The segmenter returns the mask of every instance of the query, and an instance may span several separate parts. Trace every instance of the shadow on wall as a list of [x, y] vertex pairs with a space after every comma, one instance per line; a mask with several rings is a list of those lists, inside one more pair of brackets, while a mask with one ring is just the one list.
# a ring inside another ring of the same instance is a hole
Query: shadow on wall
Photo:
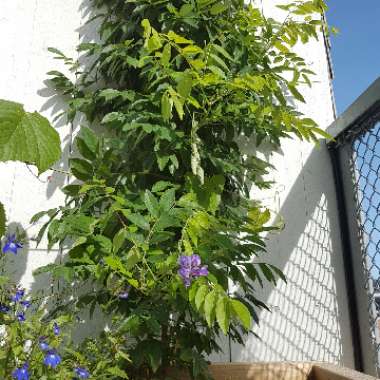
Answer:
[[[42, 112], [48, 110], [56, 119], [54, 123], [55, 128], [60, 132], [62, 144], [62, 155], [60, 161], [55, 164], [54, 169], [47, 184], [46, 195], [47, 199], [51, 198], [55, 192], [67, 184], [74, 182], [66, 173], [69, 169], [69, 157], [75, 150], [73, 143], [75, 136], [81, 125], [87, 125], [83, 115], [78, 115], [70, 125], [69, 133], [65, 134], [68, 130], [66, 117], [63, 113], [68, 110], [69, 95], [64, 96], [59, 94], [54, 88], [54, 86], [48, 79], [44, 83], [45, 87], [41, 88], [38, 92], [39, 95], [47, 99], [39, 111]], [[51, 276], [47, 274], [34, 276], [30, 289], [31, 294], [36, 294], [44, 291], [45, 295], [52, 296], [49, 300], [47, 307], [50, 310], [54, 310], [57, 305], [71, 303], [73, 287], [69, 287], [70, 293], [63, 293], [63, 280], [55, 281], [52, 282]], [[77, 340], [101, 331], [107, 323], [100, 311], [96, 309], [92, 318], [89, 311], [85, 311], [79, 315], [78, 324], [72, 335]], [[81, 43], [98, 41], [97, 29], [98, 25], [96, 20], [88, 24], [84, 21], [77, 30], [78, 36], [77, 44]], [[52, 260], [46, 260], [41, 256], [47, 253], [46, 249], [36, 249], [32, 248], [28, 254], [30, 260], [35, 264], [33, 270], [52, 262]], [[80, 5], [78, 11], [82, 16], [82, 20], [88, 20], [94, 16], [93, 12], [93, 8], [91, 0], [84, 0]], [[19, 281], [27, 268], [26, 261], [20, 263], [18, 256], [17, 271], [20, 274], [17, 279]], [[59, 263], [63, 259], [63, 250], [54, 248], [52, 253], [55, 257], [54, 263]], [[83, 67], [88, 67], [93, 64], [85, 57], [79, 55], [73, 59], [78, 59]], [[78, 284], [74, 288], [75, 295], [80, 295], [84, 288], [88, 289], [88, 284]], [[68, 70], [62, 70], [62, 72], [68, 74]], [[58, 50], [61, 47], [55, 46]]]
[[352, 366], [353, 361], [349, 322], [347, 314], [347, 298], [341, 253], [340, 236], [333, 178], [327, 149], [324, 145], [321, 149], [314, 148], [279, 211], [279, 215], [285, 220], [285, 230], [278, 234], [268, 235], [268, 254], [263, 256], [261, 260], [268, 261], [280, 268], [286, 275], [288, 284], [280, 283], [275, 287], [266, 286], [263, 290], [257, 289], [259, 298], [270, 306], [272, 312], [262, 311], [259, 316], [261, 325], [254, 329], [261, 339], [250, 336], [247, 340], [244, 348], [234, 345], [232, 349], [232, 361], [324, 361]]
[[[10, 278], [13, 283], [18, 284], [20, 283], [25, 272], [27, 267], [29, 247], [25, 244], [24, 247], [18, 251], [17, 256], [12, 253], [6, 253], [4, 257], [4, 270]], [[17, 232], [25, 235], [25, 240], [29, 242], [29, 238], [26, 232], [20, 223], [13, 222], [8, 224], [7, 229], [7, 234], [11, 235]]]
[[[60, 161], [55, 164], [54, 169], [51, 176], [50, 176], [46, 192], [47, 199], [50, 199], [58, 189], [62, 188], [68, 181], [66, 173], [69, 168], [68, 160], [70, 153], [74, 150], [73, 141], [75, 135], [79, 130], [80, 125], [86, 124], [83, 115], [78, 115], [70, 125], [69, 133], [63, 135], [67, 130], [67, 122], [65, 113], [68, 108], [68, 103], [70, 100], [70, 95], [63, 96], [56, 91], [53, 84], [48, 79], [44, 81], [44, 87], [37, 91], [38, 95], [47, 99], [39, 111], [42, 112], [49, 110], [50, 114], [55, 118], [54, 127], [61, 133], [62, 147], [62, 155]], [[76, 31], [78, 34], [78, 43], [84, 43], [98, 41], [99, 39], [97, 31], [99, 23], [95, 20], [90, 23], [83, 22]], [[93, 11], [93, 7], [90, 0], [84, 0], [80, 5], [78, 11], [82, 16], [82, 20], [89, 20], [94, 16]], [[74, 60], [78, 59], [82, 67], [90, 67], [93, 63], [83, 55], [72, 57]], [[75, 82], [77, 76], [69, 73], [69, 66], [61, 71]], [[60, 45], [54, 46], [60, 51]], [[52, 67], [52, 70], [56, 70], [56, 67]]]

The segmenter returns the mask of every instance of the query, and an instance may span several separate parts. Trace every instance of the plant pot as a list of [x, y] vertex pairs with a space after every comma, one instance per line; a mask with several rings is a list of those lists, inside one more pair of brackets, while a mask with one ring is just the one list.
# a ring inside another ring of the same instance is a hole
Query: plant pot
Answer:
[[[349, 369], [326, 363], [298, 363], [282, 362], [280, 363], [259, 363], [245, 364], [241, 363], [215, 364], [210, 365], [210, 370], [215, 380], [375, 380], [375, 378]], [[190, 380], [189, 375], [181, 375], [172, 371], [172, 375], [175, 379], [186, 380]]]

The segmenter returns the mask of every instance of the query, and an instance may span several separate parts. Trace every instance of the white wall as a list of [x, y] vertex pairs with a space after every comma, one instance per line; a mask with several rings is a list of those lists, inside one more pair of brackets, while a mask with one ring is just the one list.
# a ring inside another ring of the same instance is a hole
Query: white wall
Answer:
[[[272, 305], [272, 313], [261, 312], [261, 325], [253, 328], [262, 340], [250, 336], [244, 348], [232, 346], [233, 361], [322, 360], [353, 366], [352, 350], [339, 230], [332, 173], [326, 148], [316, 149], [313, 145], [292, 140], [285, 140], [280, 151], [270, 159], [278, 169], [271, 175], [277, 183], [272, 191], [260, 195], [266, 204], [285, 219], [286, 227], [283, 233], [268, 236], [269, 254], [264, 258], [283, 269], [288, 279], [288, 283], [259, 290], [260, 298]], [[80, 39], [83, 11], [80, 0], [0, 0], [0, 30], [3, 52], [0, 62], [0, 97], [22, 102], [31, 111], [40, 111], [51, 120], [63, 105], [59, 98], [50, 98], [53, 92], [43, 83], [47, 77], [45, 73], [59, 65], [46, 50], [50, 46], [57, 47], [69, 55], [75, 56], [75, 48]], [[37, 179], [24, 164], [0, 164], [1, 181], [0, 200], [5, 204], [11, 226], [23, 225], [31, 238], [37, 230], [28, 227], [28, 222], [33, 213], [63, 203], [63, 197], [57, 188], [62, 185], [65, 179], [64, 175], [55, 173], [51, 182], [47, 180], [48, 173]], [[322, 128], [326, 128], [334, 119], [324, 42], [322, 38], [303, 49], [303, 53], [317, 74], [313, 90], [305, 89], [307, 105], [302, 107], [305, 113], [316, 120]], [[34, 282], [31, 273], [33, 269], [55, 259], [57, 253], [35, 249], [33, 243], [18, 259], [14, 277], [30, 287], [37, 288], [42, 285]], [[59, 125], [58, 129], [66, 146], [69, 138], [70, 126]], [[228, 360], [228, 355], [215, 357], [215, 360]]]
[[[267, 287], [261, 292], [261, 298], [272, 306], [272, 313], [265, 311], [260, 314], [261, 324], [253, 330], [260, 336], [261, 340], [251, 337], [247, 341], [245, 348], [233, 347], [233, 361], [272, 361], [283, 360], [306, 361], [315, 360], [333, 362], [353, 367], [353, 355], [344, 274], [343, 262], [332, 169], [326, 147], [316, 148], [314, 144], [302, 143], [296, 140], [283, 140], [281, 151], [273, 155], [271, 161], [277, 169], [271, 176], [276, 183], [273, 190], [262, 195], [265, 203], [285, 220], [285, 231], [268, 236], [268, 254], [265, 258], [283, 270], [288, 280], [287, 284], [279, 283], [277, 287]], [[297, 48], [316, 74], [312, 90], [305, 86], [304, 90], [306, 105], [299, 104], [300, 110], [316, 121], [322, 129], [326, 129], [334, 120], [334, 107], [331, 95], [329, 69], [323, 35], [320, 40]], [[268, 9], [270, 15], [275, 12]]]

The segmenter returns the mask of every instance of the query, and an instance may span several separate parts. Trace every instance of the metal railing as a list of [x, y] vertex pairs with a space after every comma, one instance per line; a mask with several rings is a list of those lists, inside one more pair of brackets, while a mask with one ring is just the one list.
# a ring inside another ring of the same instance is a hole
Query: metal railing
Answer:
[[343, 209], [340, 216], [342, 235], [342, 244], [346, 261], [346, 278], [350, 296], [353, 341], [356, 351], [356, 366], [365, 371], [380, 376], [380, 102], [375, 102], [350, 123], [342, 128], [336, 136], [335, 141], [329, 144], [332, 154], [336, 177], [338, 202]]

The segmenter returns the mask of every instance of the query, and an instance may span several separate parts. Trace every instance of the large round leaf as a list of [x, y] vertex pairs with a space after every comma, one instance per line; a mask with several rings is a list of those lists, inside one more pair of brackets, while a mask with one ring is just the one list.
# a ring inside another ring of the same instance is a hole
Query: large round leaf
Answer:
[[40, 174], [45, 171], [60, 158], [61, 152], [60, 139], [58, 134], [46, 118], [37, 113], [27, 113], [21, 104], [4, 100], [0, 100], [0, 161], [20, 161], [37, 166]]

